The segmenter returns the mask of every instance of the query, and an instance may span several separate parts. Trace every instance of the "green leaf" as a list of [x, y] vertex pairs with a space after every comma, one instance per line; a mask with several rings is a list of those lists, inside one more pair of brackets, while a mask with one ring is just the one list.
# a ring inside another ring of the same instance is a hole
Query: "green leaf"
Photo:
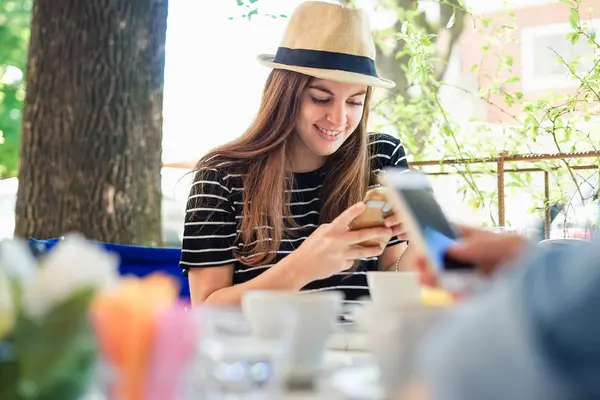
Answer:
[[577, 9], [575, 8], [571, 8], [570, 12], [569, 21], [570, 24], [573, 29], [577, 29], [579, 25], [579, 14]]
[[572, 129], [568, 128], [564, 130], [564, 136], [563, 140], [567, 142], [571, 141], [572, 133]]
[[596, 33], [595, 31], [591, 31], [589, 34], [589, 36], [588, 43], [594, 45], [595, 43], [594, 44], [596, 37]]
[[14, 383], [18, 381], [19, 370], [14, 351], [14, 345], [12, 341], [8, 340], [2, 340], [0, 343], [0, 399], [5, 399], [9, 400], [18, 399], [17, 390], [17, 385]]
[[447, 124], [443, 124], [442, 127], [442, 133], [446, 136], [452, 136], [453, 134], [452, 128]]
[[255, 10], [251, 10], [247, 15], [248, 20], [251, 20], [252, 17], [258, 14], [258, 9], [253, 9]]
[[[29, 40], [32, 0], [17, 1], [13, 0], [2, 0], [0, 4], [0, 76], [5, 66], [11, 66], [22, 72], [26, 71], [27, 55], [27, 47]], [[0, 83], [0, 138], [0, 179], [18, 175], [18, 158], [20, 143], [20, 132], [21, 134], [23, 100], [22, 93], [25, 86], [25, 80], [9, 85]]]
[[74, 293], [64, 301], [53, 308], [39, 321], [23, 316], [18, 323], [15, 332], [16, 353], [19, 361], [20, 375], [18, 385], [20, 395], [24, 398], [47, 399], [74, 399], [81, 395], [89, 385], [97, 355], [95, 339], [88, 316], [88, 308], [95, 291], [91, 289], [85, 289]]
[[520, 82], [520, 79], [521, 80], [519, 76], [514, 76], [505, 80], [504, 83], [507, 84], [513, 83]]
[[564, 37], [573, 45], [575, 45], [579, 39], [580, 35], [578, 32], [570, 32]]
[[558, 0], [561, 2], [567, 4], [571, 6], [573, 5], [573, 0]]

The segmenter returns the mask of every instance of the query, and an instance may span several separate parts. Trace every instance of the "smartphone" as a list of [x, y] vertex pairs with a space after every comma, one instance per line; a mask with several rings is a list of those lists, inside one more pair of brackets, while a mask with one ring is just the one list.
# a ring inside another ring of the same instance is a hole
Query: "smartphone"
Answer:
[[[349, 227], [354, 230], [384, 226], [384, 222], [385, 218], [393, 214], [393, 207], [390, 199], [390, 190], [385, 187], [379, 187], [368, 190], [363, 200], [366, 206], [365, 210], [357, 217], [353, 220]], [[359, 243], [359, 245], [366, 246], [379, 246], [383, 249], [391, 238], [388, 236], [369, 240]]]
[[461, 275], [477, 272], [473, 264], [457, 260], [448, 255], [448, 249], [460, 238], [458, 233], [449, 221], [435, 197], [433, 190], [426, 175], [420, 171], [395, 168], [386, 170], [384, 174], [380, 174], [380, 180], [384, 186], [390, 189], [393, 194], [390, 198], [394, 208], [400, 212], [408, 235], [409, 246], [418, 246], [427, 257], [429, 262], [429, 267], [436, 276], [443, 274], [448, 276], [454, 273]]

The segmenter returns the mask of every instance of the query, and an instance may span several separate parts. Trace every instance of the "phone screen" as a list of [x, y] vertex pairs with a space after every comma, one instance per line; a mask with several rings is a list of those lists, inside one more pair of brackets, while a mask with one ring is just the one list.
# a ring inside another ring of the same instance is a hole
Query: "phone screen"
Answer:
[[399, 192], [401, 193], [412, 212], [417, 223], [420, 227], [428, 250], [429, 255], [433, 258], [437, 265], [448, 271], [474, 269], [473, 265], [461, 262], [450, 257], [447, 254], [449, 247], [456, 242], [459, 237], [457, 232], [451, 226], [439, 204], [435, 199], [433, 191], [427, 187], [420, 188], [398, 188]]

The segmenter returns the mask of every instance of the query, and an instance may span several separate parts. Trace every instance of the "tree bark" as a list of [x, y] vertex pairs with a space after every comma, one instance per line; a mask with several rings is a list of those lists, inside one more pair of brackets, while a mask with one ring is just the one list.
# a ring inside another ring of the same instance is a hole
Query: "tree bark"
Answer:
[[22, 237], [51, 238], [77, 230], [90, 239], [114, 243], [161, 245], [161, 191], [160, 174], [162, 150], [162, 110], [166, 25], [168, 0], [34, 0], [27, 74], [27, 89], [24, 108], [16, 216], [16, 234]]

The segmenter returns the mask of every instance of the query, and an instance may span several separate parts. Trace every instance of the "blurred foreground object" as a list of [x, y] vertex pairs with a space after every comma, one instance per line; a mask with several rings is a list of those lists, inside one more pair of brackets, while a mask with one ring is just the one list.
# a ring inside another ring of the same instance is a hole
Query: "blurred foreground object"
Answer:
[[[117, 397], [123, 400], [175, 400], [183, 388], [181, 378], [194, 354], [195, 337], [194, 320], [184, 304], [178, 300], [179, 285], [176, 279], [156, 272], [142, 278], [128, 276], [121, 278], [118, 272], [119, 259], [116, 255], [74, 233], [68, 236], [36, 261], [25, 242], [17, 240], [0, 242], [0, 398], [20, 400], [77, 399], [95, 389], [105, 395], [119, 393]], [[104, 374], [108, 369], [112, 375]]]
[[75, 399], [86, 391], [93, 377], [97, 353], [94, 335], [88, 316], [89, 306], [96, 293], [117, 283], [118, 276], [116, 272], [117, 261], [114, 256], [100, 250], [77, 235], [70, 235], [38, 264], [34, 260], [26, 244], [17, 240], [0, 242], [0, 274], [4, 287], [10, 290], [1, 294], [0, 318], [0, 399]]
[[595, 399], [600, 397], [600, 325], [595, 317], [600, 306], [600, 243], [571, 240], [556, 245], [546, 244], [529, 247], [519, 262], [496, 281], [492, 290], [471, 300], [462, 302], [453, 311], [451, 316], [423, 343], [421, 373], [432, 400], [458, 399], [465, 400]]

